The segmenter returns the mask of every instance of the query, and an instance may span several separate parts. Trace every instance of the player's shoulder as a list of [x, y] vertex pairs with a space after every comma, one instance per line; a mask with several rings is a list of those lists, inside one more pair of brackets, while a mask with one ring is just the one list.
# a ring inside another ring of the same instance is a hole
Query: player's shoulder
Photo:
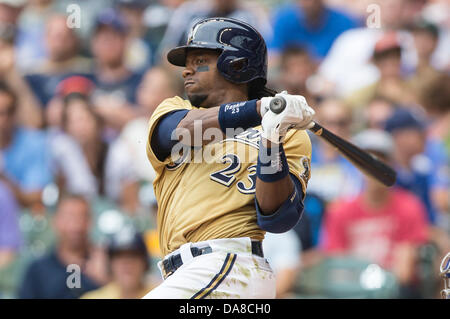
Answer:
[[192, 107], [191, 103], [187, 100], [184, 99], [179, 96], [175, 96], [173, 97], [164, 99], [158, 106], [156, 109], [156, 111], [162, 108], [172, 107], [179, 108], [192, 108]]
[[173, 111], [181, 109], [185, 109], [189, 110], [193, 108], [190, 102], [178, 96], [173, 96], [175, 97], [167, 98], [160, 103], [155, 110], [152, 115], [150, 119], [150, 121], [156, 120], [157, 119], [164, 115]]

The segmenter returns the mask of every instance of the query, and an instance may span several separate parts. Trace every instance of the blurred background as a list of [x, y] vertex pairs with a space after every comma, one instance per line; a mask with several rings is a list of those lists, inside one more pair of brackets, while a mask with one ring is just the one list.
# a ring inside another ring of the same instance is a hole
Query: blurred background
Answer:
[[[312, 171], [303, 217], [294, 229], [284, 234], [267, 234], [264, 244], [265, 252], [277, 275], [277, 298], [438, 298], [443, 285], [439, 275], [439, 262], [450, 249], [450, 3], [445, 0], [164, 0], [0, 0], [0, 298], [140, 298], [162, 280], [156, 265], [161, 258], [155, 221], [157, 207], [152, 186], [154, 173], [145, 153], [148, 118], [164, 98], [183, 94], [181, 69], [169, 66], [164, 56], [167, 50], [185, 42], [189, 28], [201, 18], [219, 16], [241, 19], [255, 26], [266, 40], [269, 51], [269, 87], [303, 95], [315, 110], [317, 122], [390, 164], [397, 171], [398, 181], [394, 188], [386, 188], [363, 176], [333, 148], [313, 136]], [[74, 263], [79, 269], [66, 268]]]

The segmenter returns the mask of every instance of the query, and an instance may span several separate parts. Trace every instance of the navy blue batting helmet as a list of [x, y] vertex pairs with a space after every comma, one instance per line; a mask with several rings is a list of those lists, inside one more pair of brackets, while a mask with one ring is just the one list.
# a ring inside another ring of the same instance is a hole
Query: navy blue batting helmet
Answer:
[[186, 45], [175, 48], [168, 52], [167, 58], [169, 62], [177, 66], [185, 66], [186, 57], [188, 49], [207, 49], [216, 50], [221, 52], [217, 62], [217, 67], [220, 73], [228, 80], [234, 83], [248, 83], [258, 80], [263, 87], [267, 81], [267, 48], [264, 39], [256, 29], [244, 22], [235, 19], [227, 18], [208, 18], [200, 21], [195, 24], [190, 32]]

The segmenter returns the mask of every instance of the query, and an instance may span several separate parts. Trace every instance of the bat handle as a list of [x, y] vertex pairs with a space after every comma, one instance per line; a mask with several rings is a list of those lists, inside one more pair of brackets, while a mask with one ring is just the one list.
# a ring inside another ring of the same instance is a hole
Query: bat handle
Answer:
[[282, 97], [279, 96], [275, 97], [271, 100], [269, 105], [270, 109], [273, 113], [278, 114], [282, 112], [285, 109], [286, 105], [286, 100]]

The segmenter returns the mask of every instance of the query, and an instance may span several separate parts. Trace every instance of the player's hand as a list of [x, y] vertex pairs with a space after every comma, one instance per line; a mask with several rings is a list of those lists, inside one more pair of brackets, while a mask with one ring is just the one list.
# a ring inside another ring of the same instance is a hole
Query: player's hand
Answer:
[[305, 98], [299, 95], [290, 95], [285, 91], [282, 92], [275, 95], [280, 96], [286, 100], [286, 108], [281, 113], [277, 114], [273, 113], [269, 107], [272, 97], [265, 97], [261, 99], [262, 131], [262, 136], [274, 143], [282, 143], [288, 130], [293, 128], [303, 130], [310, 128], [313, 124], [312, 120], [315, 113], [313, 109], [308, 105]]

